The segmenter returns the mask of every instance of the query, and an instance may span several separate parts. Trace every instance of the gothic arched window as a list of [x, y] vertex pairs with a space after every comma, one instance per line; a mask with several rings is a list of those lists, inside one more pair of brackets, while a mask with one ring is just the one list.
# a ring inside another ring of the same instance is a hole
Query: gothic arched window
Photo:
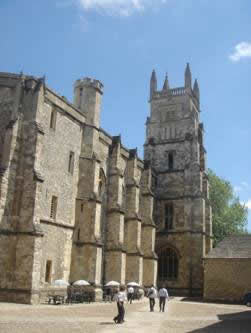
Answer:
[[174, 249], [170, 248], [166, 248], [161, 250], [158, 254], [159, 257], [158, 262], [158, 279], [161, 280], [176, 280], [178, 276], [178, 258], [177, 254]]

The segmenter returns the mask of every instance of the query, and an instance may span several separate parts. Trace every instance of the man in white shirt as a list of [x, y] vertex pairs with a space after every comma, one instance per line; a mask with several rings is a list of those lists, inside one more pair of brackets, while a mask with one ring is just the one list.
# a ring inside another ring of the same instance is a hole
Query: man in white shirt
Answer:
[[153, 285], [152, 285], [148, 292], [147, 297], [149, 298], [150, 312], [153, 312], [154, 310], [155, 303], [155, 299], [157, 296], [157, 291]]
[[168, 301], [169, 297], [166, 287], [165, 289], [163, 285], [161, 289], [159, 289], [159, 308], [160, 310], [158, 311], [162, 312], [160, 311], [164, 312], [165, 310], [166, 301]]
[[131, 305], [132, 303], [134, 291], [134, 288], [131, 286], [130, 285], [127, 291], [128, 301], [128, 303], [129, 301]]
[[126, 302], [126, 297], [125, 288], [124, 286], [120, 286], [120, 290], [119, 290], [116, 295], [115, 293], [114, 300], [117, 302], [118, 314], [117, 316], [113, 318], [114, 322], [117, 323], [122, 324], [124, 321], [125, 312], [124, 305], [125, 300]]

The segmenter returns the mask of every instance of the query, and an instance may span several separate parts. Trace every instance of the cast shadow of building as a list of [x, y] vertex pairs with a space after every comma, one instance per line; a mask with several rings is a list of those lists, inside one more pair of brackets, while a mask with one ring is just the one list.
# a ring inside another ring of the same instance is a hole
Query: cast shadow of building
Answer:
[[219, 320], [220, 321], [198, 329], [187, 331], [190, 333], [249, 333], [251, 330], [251, 311], [245, 311], [241, 312], [225, 314], [219, 314], [217, 315]]

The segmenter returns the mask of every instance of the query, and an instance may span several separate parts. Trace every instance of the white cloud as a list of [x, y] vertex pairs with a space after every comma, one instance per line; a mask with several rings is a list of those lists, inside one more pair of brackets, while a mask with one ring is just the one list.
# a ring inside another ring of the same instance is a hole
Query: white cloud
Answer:
[[242, 187], [240, 186], [234, 186], [234, 192], [237, 193], [242, 191]]
[[243, 202], [241, 203], [244, 204], [250, 211], [251, 209], [251, 199], [247, 200], [249, 201]]
[[234, 191], [236, 194], [242, 191], [244, 191], [248, 189], [249, 188], [249, 184], [247, 182], [243, 181], [239, 184], [241, 185], [234, 186]]
[[241, 42], [235, 46], [235, 50], [229, 57], [231, 61], [236, 62], [240, 61], [241, 58], [246, 58], [250, 57], [251, 59], [251, 43], [249, 42]]
[[136, 12], [141, 12], [148, 8], [153, 8], [166, 3], [166, 0], [78, 0], [79, 5], [86, 11], [90, 11], [92, 10], [114, 16], [129, 16]]

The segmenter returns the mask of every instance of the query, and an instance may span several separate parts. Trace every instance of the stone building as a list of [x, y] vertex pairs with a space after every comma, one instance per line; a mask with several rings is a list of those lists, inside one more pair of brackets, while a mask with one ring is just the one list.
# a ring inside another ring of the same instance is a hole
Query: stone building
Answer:
[[204, 261], [204, 298], [209, 300], [234, 301], [241, 301], [246, 293], [251, 291], [251, 235], [234, 235], [232, 236], [228, 236], [206, 255]]
[[[91, 284], [97, 299], [102, 298], [102, 285], [111, 280], [116, 280], [123, 284], [134, 280], [144, 287], [156, 283], [158, 258], [155, 253], [155, 245], [159, 256], [159, 273], [158, 282], [167, 282], [174, 291], [201, 293], [203, 288], [202, 257], [211, 247], [211, 213], [208, 201], [208, 183], [205, 168], [205, 150], [203, 144], [203, 126], [199, 122], [199, 89], [197, 80], [192, 90], [190, 70], [187, 66], [184, 88], [170, 89], [166, 78], [163, 89], [158, 92], [155, 71], [152, 76], [150, 93], [151, 115], [147, 120], [147, 130], [144, 161], [137, 156], [137, 149], [127, 149], [121, 142], [120, 136], [111, 136], [100, 127], [100, 115], [103, 86], [101, 82], [87, 78], [75, 81], [74, 90], [74, 100], [73, 104], [47, 87], [44, 80], [21, 74], [0, 73], [0, 300], [33, 303], [39, 302], [42, 293], [56, 278], [71, 281], [82, 279], [88, 280]], [[157, 223], [157, 242], [155, 242], [156, 230]]]
[[47, 87], [43, 80], [29, 76], [1, 73], [0, 78], [0, 259], [0, 300], [35, 303], [39, 301], [40, 291], [56, 279], [74, 280], [83, 279], [90, 281], [98, 299], [102, 296], [101, 286], [110, 280], [116, 280], [122, 283], [135, 281], [142, 285], [149, 285], [156, 282], [157, 258], [154, 251], [155, 241], [155, 225], [152, 219], [153, 196], [151, 191], [152, 171], [137, 155], [137, 149], [129, 150], [122, 145], [120, 137], [112, 137], [100, 127], [100, 110], [103, 87], [99, 81], [87, 78], [76, 82], [74, 88], [74, 105]]
[[158, 90], [156, 72], [152, 73], [150, 88], [150, 98], [151, 112], [146, 123], [146, 141], [144, 147], [144, 160], [148, 161], [155, 173], [154, 191], [154, 220], [157, 225], [156, 252], [159, 258], [158, 271], [158, 283], [167, 283], [170, 290], [177, 294], [202, 295], [203, 291], [203, 266], [202, 259], [212, 246], [211, 209], [209, 202], [208, 181], [206, 170], [206, 153], [203, 141], [203, 125], [200, 121], [200, 93], [197, 79], [192, 88], [192, 76], [188, 63], [185, 72], [185, 87], [170, 89], [167, 75], [162, 90]]

